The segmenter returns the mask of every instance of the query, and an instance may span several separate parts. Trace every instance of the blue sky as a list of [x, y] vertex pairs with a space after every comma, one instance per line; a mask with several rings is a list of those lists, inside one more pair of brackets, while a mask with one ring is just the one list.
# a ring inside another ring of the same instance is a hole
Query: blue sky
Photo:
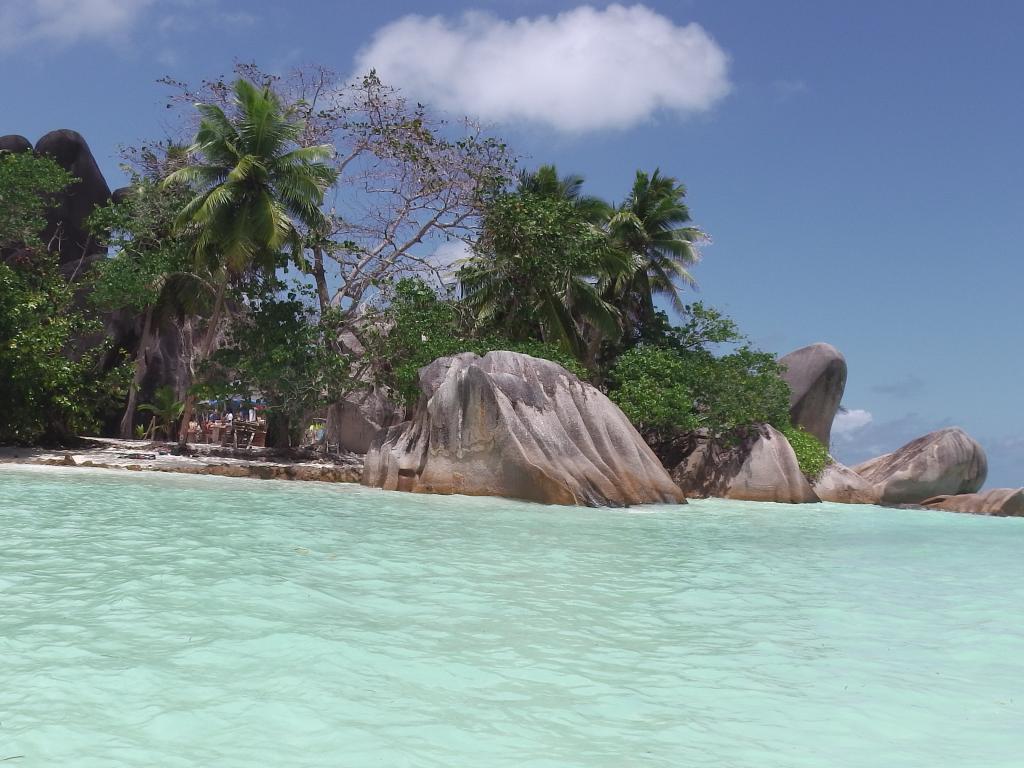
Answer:
[[732, 314], [761, 347], [781, 353], [814, 341], [828, 341], [843, 351], [851, 368], [844, 404], [853, 411], [837, 427], [833, 451], [849, 463], [878, 454], [939, 426], [959, 424], [982, 442], [990, 456], [989, 486], [1024, 485], [1024, 414], [1018, 393], [1024, 379], [1022, 289], [1024, 278], [1024, 100], [1022, 96], [1024, 5], [1013, 2], [740, 2], [697, 0], [583, 8], [574, 2], [271, 3], [254, 0], [0, 0], [1, 133], [21, 133], [34, 140], [49, 130], [67, 126], [85, 134], [113, 186], [120, 185], [116, 145], [163, 135], [168, 117], [156, 78], [164, 74], [191, 81], [228, 72], [235, 57], [275, 70], [312, 61], [349, 73], [371, 61], [412, 97], [458, 112], [481, 112], [529, 163], [555, 162], [561, 170], [582, 173], [594, 194], [621, 199], [636, 168], [660, 169], [685, 181], [694, 218], [714, 239], [696, 270], [701, 299]]

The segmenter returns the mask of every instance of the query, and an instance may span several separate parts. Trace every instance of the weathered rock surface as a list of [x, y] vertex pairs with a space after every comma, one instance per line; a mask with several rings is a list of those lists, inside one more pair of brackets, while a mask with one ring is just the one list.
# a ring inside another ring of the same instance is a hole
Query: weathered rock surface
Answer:
[[923, 507], [964, 513], [995, 516], [1024, 516], [1024, 488], [1000, 488], [977, 493], [937, 496], [920, 502]]
[[853, 471], [875, 486], [883, 504], [917, 504], [928, 498], [943, 495], [972, 494], [981, 488], [987, 475], [987, 459], [982, 447], [960, 428], [952, 427], [939, 430], [920, 437], [891, 453], [883, 455], [853, 467]]
[[105, 251], [86, 230], [85, 221], [96, 206], [104, 205], [111, 198], [111, 192], [85, 139], [76, 131], [61, 129], [46, 134], [35, 144], [37, 154], [50, 156], [61, 166], [79, 180], [57, 195], [55, 206], [46, 213], [47, 225], [42, 235], [44, 243], [54, 242], [62, 264], [74, 263]]
[[758, 430], [737, 445], [731, 446], [704, 438], [699, 438], [695, 449], [683, 461], [672, 470], [671, 476], [688, 497], [716, 497], [740, 500], [791, 503], [807, 503], [821, 501], [800, 469], [796, 455], [784, 435], [769, 425], [761, 425]]
[[421, 397], [411, 420], [391, 428], [367, 453], [362, 482], [367, 485], [409, 492], [503, 496], [544, 503], [598, 506], [664, 502], [683, 503], [683, 495], [625, 416], [607, 397], [557, 364], [518, 353], [499, 351], [480, 357], [469, 353], [438, 360], [420, 370]]
[[406, 410], [393, 402], [377, 389], [369, 389], [352, 393], [343, 400], [330, 406], [327, 414], [326, 439], [329, 444], [339, 444], [340, 450], [366, 454], [375, 439], [388, 428], [402, 422]]
[[840, 351], [831, 344], [817, 343], [793, 351], [778, 359], [785, 368], [782, 378], [790, 387], [790, 418], [796, 426], [804, 428], [827, 446], [831, 435], [831, 425], [836, 418], [846, 385], [846, 359]]
[[822, 501], [852, 504], [880, 504], [880, 495], [873, 485], [849, 468], [834, 461], [824, 469], [822, 473], [812, 484], [813, 490]]
[[829, 447], [831, 426], [841, 402], [847, 377], [847, 366], [844, 356], [831, 344], [817, 343], [796, 350], [780, 358], [779, 362], [787, 368], [782, 377], [790, 387], [790, 418], [795, 426], [801, 427]]

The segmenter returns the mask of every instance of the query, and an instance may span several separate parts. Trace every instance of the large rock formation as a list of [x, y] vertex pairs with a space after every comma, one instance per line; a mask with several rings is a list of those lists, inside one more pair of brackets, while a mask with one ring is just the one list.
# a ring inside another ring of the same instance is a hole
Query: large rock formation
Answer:
[[388, 428], [402, 421], [406, 410], [392, 401], [376, 387], [352, 393], [341, 401], [330, 406], [327, 413], [326, 438], [329, 445], [337, 444], [340, 450], [358, 453], [366, 453], [375, 439]]
[[22, 136], [14, 134], [0, 136], [0, 151], [5, 151], [15, 153], [19, 153], [32, 150], [32, 143], [26, 138]]
[[801, 471], [795, 453], [784, 435], [769, 425], [761, 425], [755, 432], [735, 446], [704, 438], [698, 438], [696, 446], [688, 456], [672, 470], [672, 477], [688, 497], [719, 497], [740, 500], [791, 503], [805, 503], [821, 501]]
[[47, 212], [47, 225], [42, 236], [44, 242], [54, 244], [50, 248], [59, 252], [61, 264], [74, 264], [104, 252], [85, 227], [85, 220], [97, 206], [104, 205], [110, 198], [111, 192], [85, 139], [76, 131], [61, 129], [46, 134], [36, 143], [35, 150], [37, 154], [49, 156], [78, 180], [56, 196], [56, 205]]
[[817, 343], [795, 350], [778, 360], [786, 369], [782, 376], [790, 388], [790, 418], [795, 426], [801, 427], [821, 441], [825, 446], [829, 447], [831, 426], [842, 399], [847, 377], [847, 365], [844, 357], [835, 347], [825, 343]]
[[503, 496], [545, 503], [617, 506], [661, 502], [682, 503], [683, 495], [622, 412], [604, 395], [553, 362], [511, 352], [491, 352], [481, 358], [469, 353], [437, 360], [420, 371], [421, 396], [411, 420], [390, 429], [365, 457], [363, 484], [409, 492]]
[[883, 455], [853, 467], [853, 471], [875, 486], [883, 504], [916, 504], [934, 496], [974, 493], [981, 488], [987, 475], [987, 459], [980, 445], [958, 427], [952, 427], [933, 432], [916, 439], [891, 453]]
[[825, 468], [821, 474], [812, 484], [813, 490], [822, 501], [852, 504], [877, 504], [881, 501], [879, 493], [873, 485], [849, 468], [837, 462], [833, 462]]
[[951, 495], [941, 495], [922, 501], [921, 505], [925, 507], [950, 511], [993, 516], [1024, 516], [1024, 488], [1000, 488], [978, 493]]

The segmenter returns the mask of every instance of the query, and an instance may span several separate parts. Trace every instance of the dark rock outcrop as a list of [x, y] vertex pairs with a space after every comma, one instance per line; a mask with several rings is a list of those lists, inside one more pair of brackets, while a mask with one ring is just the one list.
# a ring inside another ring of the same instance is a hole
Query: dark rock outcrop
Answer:
[[401, 422], [405, 415], [405, 408], [394, 403], [378, 389], [372, 388], [352, 393], [341, 401], [330, 406], [327, 413], [326, 440], [331, 445], [337, 444], [340, 450], [358, 453], [366, 453], [375, 439], [388, 428]]
[[420, 370], [421, 397], [411, 420], [391, 428], [365, 457], [363, 484], [408, 492], [505, 496], [543, 503], [610, 506], [665, 502], [682, 503], [683, 495], [623, 413], [603, 394], [553, 362], [511, 352], [491, 352], [481, 358], [469, 353], [439, 360]]
[[922, 501], [921, 506], [934, 509], [981, 515], [1024, 517], [1024, 488], [1000, 488], [977, 493], [938, 496]]
[[853, 467], [854, 471], [874, 486], [883, 504], [917, 504], [928, 498], [943, 495], [972, 494], [980, 489], [987, 475], [987, 459], [982, 447], [960, 428], [953, 427], [939, 430], [920, 437], [891, 453], [883, 455]]
[[790, 387], [790, 418], [795, 426], [801, 427], [821, 441], [825, 446], [829, 447], [831, 426], [842, 399], [847, 377], [847, 366], [844, 356], [831, 344], [817, 343], [796, 350], [780, 358], [779, 362], [787, 368], [782, 377]]
[[716, 497], [740, 500], [788, 503], [812, 503], [820, 500], [801, 471], [796, 455], [784, 435], [769, 425], [761, 425], [757, 430], [735, 446], [706, 438], [698, 438], [695, 447], [683, 461], [672, 470], [671, 476], [688, 497]]
[[104, 250], [89, 233], [85, 226], [85, 220], [97, 206], [105, 204], [110, 198], [111, 192], [85, 139], [77, 132], [65, 128], [45, 134], [35, 145], [36, 153], [48, 156], [79, 180], [56, 196], [56, 204], [47, 214], [47, 225], [42, 235], [44, 243], [53, 243], [51, 249], [59, 252], [61, 264], [73, 264], [99, 254]]
[[821, 474], [812, 484], [813, 490], [822, 501], [851, 504], [879, 504], [881, 499], [879, 493], [873, 485], [849, 468], [837, 462], [833, 462], [825, 468]]
[[0, 136], [0, 151], [5, 151], [13, 153], [19, 153], [32, 150], [32, 143], [26, 138], [22, 136], [14, 134]]

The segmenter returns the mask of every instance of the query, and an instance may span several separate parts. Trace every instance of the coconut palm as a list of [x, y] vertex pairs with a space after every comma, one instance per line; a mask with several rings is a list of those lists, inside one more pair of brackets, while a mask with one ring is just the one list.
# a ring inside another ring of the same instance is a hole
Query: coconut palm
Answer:
[[585, 329], [597, 328], [614, 335], [618, 329], [618, 315], [614, 307], [601, 297], [599, 287], [604, 280], [630, 266], [624, 252], [610, 244], [605, 232], [587, 220], [575, 206], [571, 196], [521, 191], [501, 196], [492, 203], [484, 218], [482, 236], [476, 247], [476, 255], [466, 262], [459, 274], [463, 296], [481, 327], [498, 331], [514, 340], [538, 339], [557, 343], [586, 364], [589, 360]]
[[582, 194], [583, 177], [577, 174], [559, 176], [555, 164], [544, 164], [535, 171], [522, 170], [518, 176], [516, 191], [521, 194], [525, 193], [534, 194], [542, 197], [565, 200], [572, 204], [582, 219], [592, 224], [603, 225], [611, 213], [611, 206], [599, 197]]
[[[200, 352], [202, 360], [209, 359], [217, 334], [226, 288], [232, 279], [253, 269], [274, 270], [281, 252], [287, 250], [298, 264], [302, 263], [302, 232], [322, 227], [323, 215], [321, 208], [325, 191], [336, 180], [336, 171], [328, 162], [334, 151], [330, 145], [299, 147], [303, 125], [293, 108], [285, 108], [269, 87], [258, 87], [243, 78], [234, 83], [234, 110], [231, 117], [215, 104], [196, 104], [202, 119], [189, 153], [194, 162], [168, 175], [165, 184], [187, 183], [197, 194], [181, 209], [176, 226], [195, 235], [194, 255], [209, 273], [216, 275], [217, 290], [207, 330]], [[190, 395], [186, 400], [181, 439], [183, 443], [195, 398]]]
[[698, 245], [708, 240], [708, 236], [698, 228], [690, 225], [690, 213], [683, 200], [686, 193], [685, 187], [674, 178], [661, 175], [658, 169], [651, 174], [638, 170], [630, 194], [623, 204], [615, 209], [609, 220], [609, 231], [613, 241], [633, 256], [635, 267], [634, 272], [621, 274], [606, 285], [605, 298], [620, 307], [627, 330], [653, 315], [655, 296], [663, 296], [678, 312], [684, 308], [680, 293], [683, 286], [695, 287], [696, 282], [689, 270], [699, 259]]

